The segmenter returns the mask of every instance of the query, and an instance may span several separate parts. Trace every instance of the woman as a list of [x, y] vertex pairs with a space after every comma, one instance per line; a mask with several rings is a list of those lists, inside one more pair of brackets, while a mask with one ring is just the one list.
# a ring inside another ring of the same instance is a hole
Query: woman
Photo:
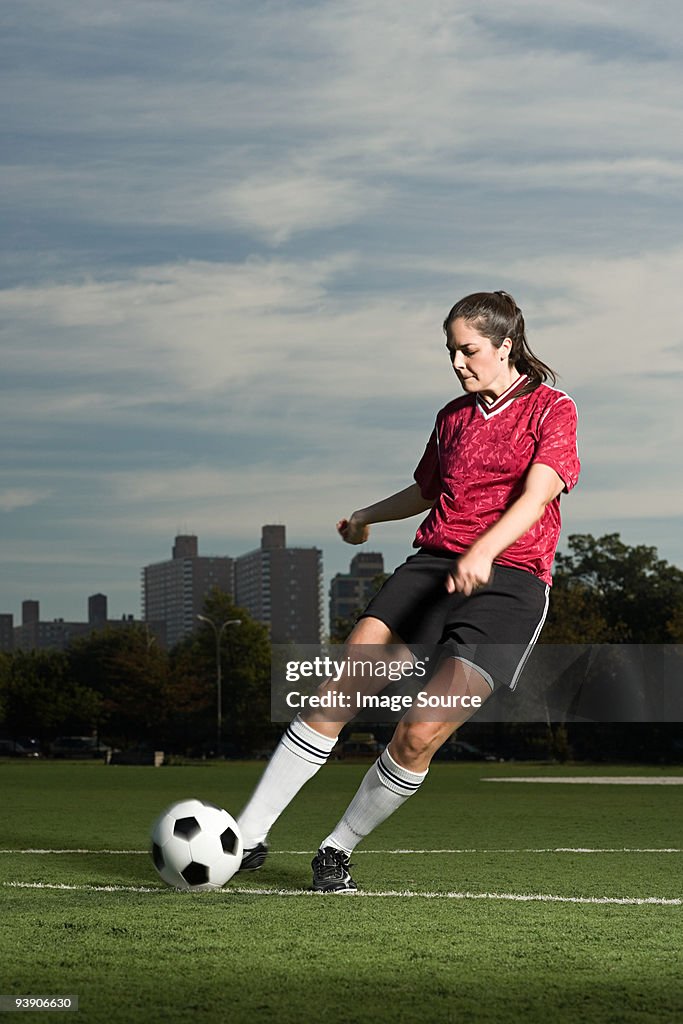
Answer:
[[[554, 388], [555, 373], [528, 348], [523, 315], [508, 292], [470, 294], [454, 305], [443, 325], [452, 366], [465, 393], [441, 409], [411, 486], [338, 522], [337, 529], [347, 544], [366, 542], [371, 524], [407, 518], [428, 511], [413, 543], [420, 550], [397, 569], [363, 613], [347, 641], [348, 645], [437, 644], [443, 657], [425, 690], [440, 697], [469, 696], [468, 705], [483, 703], [498, 686], [514, 689], [546, 617], [552, 564], [560, 533], [559, 495], [575, 486], [580, 468], [576, 444], [576, 409], [572, 398]], [[426, 721], [411, 709], [399, 723], [388, 746], [368, 772], [342, 818], [322, 843], [313, 862], [313, 889], [324, 892], [355, 891], [348, 860], [355, 845], [419, 789], [434, 754], [473, 711], [459, 707], [439, 721]], [[291, 722], [239, 822], [246, 848], [241, 870], [259, 869], [267, 855], [266, 836], [273, 823], [306, 781], [325, 763], [346, 720], [329, 721], [329, 711], [308, 711]], [[344, 690], [344, 678], [323, 688]]]

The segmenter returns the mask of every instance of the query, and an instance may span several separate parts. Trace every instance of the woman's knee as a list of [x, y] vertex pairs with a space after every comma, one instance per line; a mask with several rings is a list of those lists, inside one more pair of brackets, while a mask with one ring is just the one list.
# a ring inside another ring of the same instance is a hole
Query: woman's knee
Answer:
[[410, 770], [420, 771], [425, 770], [434, 754], [454, 730], [448, 723], [410, 722], [403, 721], [398, 724], [390, 744], [390, 752], [399, 765]]

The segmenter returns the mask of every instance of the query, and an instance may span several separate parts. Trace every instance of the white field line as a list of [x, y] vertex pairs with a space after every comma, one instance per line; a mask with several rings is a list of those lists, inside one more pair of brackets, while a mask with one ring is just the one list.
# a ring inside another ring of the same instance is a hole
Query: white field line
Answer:
[[546, 776], [516, 777], [485, 777], [479, 780], [485, 782], [508, 783], [572, 784], [615, 785], [683, 785], [683, 776], [564, 776], [550, 777]]
[[[681, 906], [683, 902], [682, 898], [634, 897], [599, 897], [563, 896], [548, 894], [528, 894], [414, 891], [408, 890], [390, 890], [386, 891], [347, 891], [342, 895], [351, 895], [357, 898], [403, 898], [529, 902], [562, 903], [592, 905], [617, 905], [640, 906], [644, 905]], [[170, 890], [157, 887], [75, 885], [51, 883], [3, 882], [5, 888], [44, 890], [59, 890], [112, 893], [117, 892], [147, 894], [166, 892]], [[304, 889], [261, 888], [231, 887], [220, 891], [221, 895], [229, 896], [234, 895], [290, 897], [308, 896], [317, 897], [329, 895]], [[183, 895], [207, 897], [216, 893], [183, 893]]]
[[[400, 848], [388, 850], [355, 850], [352, 856], [357, 857], [365, 854], [372, 855], [397, 855], [488, 854], [528, 854], [567, 853], [588, 854], [611, 853], [615, 854], [628, 853], [636, 854], [683, 853], [683, 848], [526, 848], [503, 848], [483, 849], [473, 848], [409, 849]], [[312, 850], [283, 850], [281, 851], [272, 851], [276, 854], [299, 855], [309, 856], [317, 852]]]
[[[683, 853], [683, 848], [578, 848], [559, 847], [555, 848], [459, 848], [413, 849], [403, 848], [383, 850], [354, 850], [354, 857], [365, 855], [407, 855], [480, 854], [537, 854], [558, 853], [581, 854], [674, 854]], [[26, 848], [22, 849], [0, 849], [0, 854], [27, 855], [66, 855], [70, 854], [87, 855], [149, 855], [149, 850], [86, 849], [82, 848], [62, 849]], [[269, 856], [288, 855], [311, 856], [317, 851], [310, 850], [269, 850]]]
[[73, 848], [69, 849], [63, 848], [54, 849], [42, 848], [25, 848], [23, 849], [1, 849], [0, 854], [20, 854], [43, 855], [78, 854], [134, 855], [149, 854], [149, 850], [95, 849]]
[[92, 892], [117, 892], [140, 893], [155, 893], [167, 891], [164, 887], [130, 886], [116, 885], [76, 885], [60, 883], [22, 882], [18, 881], [5, 881], [1, 883], [4, 888], [42, 890], [58, 890]]

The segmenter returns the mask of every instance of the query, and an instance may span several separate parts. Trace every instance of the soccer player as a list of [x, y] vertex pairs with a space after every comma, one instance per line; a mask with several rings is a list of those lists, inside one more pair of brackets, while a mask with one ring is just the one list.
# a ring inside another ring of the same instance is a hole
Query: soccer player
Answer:
[[[523, 314], [508, 292], [470, 294], [454, 305], [443, 324], [448, 355], [464, 393], [441, 409], [410, 486], [341, 520], [336, 528], [350, 545], [366, 542], [371, 524], [426, 514], [413, 541], [418, 551], [394, 572], [365, 610], [348, 638], [347, 645], [437, 644], [442, 658], [425, 691], [437, 695], [479, 697], [482, 704], [498, 686], [514, 690], [546, 617], [553, 559], [560, 535], [560, 494], [574, 487], [580, 470], [576, 440], [577, 413], [573, 399], [553, 386], [557, 375], [528, 348]], [[420, 789], [434, 753], [473, 712], [459, 706], [452, 713], [431, 715], [439, 721], [426, 721], [411, 708], [400, 721], [389, 744], [366, 774], [343, 816], [322, 843], [312, 863], [314, 891], [345, 892], [357, 889], [349, 871], [349, 857], [357, 844]], [[299, 790], [326, 762], [346, 721], [341, 713], [315, 709], [298, 714], [284, 734], [239, 821], [245, 849], [241, 870], [257, 870], [266, 859], [268, 831]], [[321, 690], [344, 689], [345, 679], [325, 683]]]

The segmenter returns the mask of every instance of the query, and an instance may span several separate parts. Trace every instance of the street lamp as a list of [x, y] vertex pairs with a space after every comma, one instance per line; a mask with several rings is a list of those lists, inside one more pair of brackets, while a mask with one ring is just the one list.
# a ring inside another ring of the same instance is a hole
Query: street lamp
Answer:
[[229, 625], [241, 625], [241, 619], [230, 619], [223, 622], [220, 626], [211, 618], [202, 614], [198, 614], [197, 619], [210, 625], [214, 632], [216, 643], [216, 672], [217, 694], [217, 756], [220, 756], [222, 744], [222, 684], [221, 645], [221, 638], [224, 631]]

